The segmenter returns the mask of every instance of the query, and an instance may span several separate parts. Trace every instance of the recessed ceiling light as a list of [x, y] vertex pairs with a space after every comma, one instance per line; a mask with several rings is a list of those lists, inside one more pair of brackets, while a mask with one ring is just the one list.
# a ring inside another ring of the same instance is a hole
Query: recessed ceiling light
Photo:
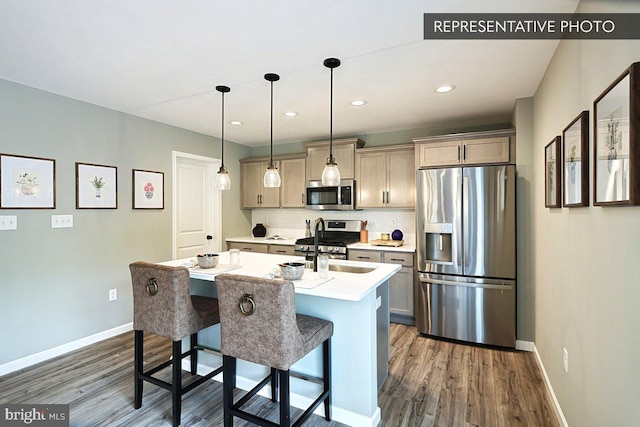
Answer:
[[244, 124], [242, 123], [244, 122], [237, 120], [233, 120], [229, 122], [232, 125], [236, 125], [236, 126]]
[[456, 87], [454, 85], [448, 84], [444, 84], [436, 88], [436, 92], [441, 93], [445, 93], [453, 91]]
[[362, 106], [366, 104], [367, 104], [367, 100], [363, 99], [358, 99], [351, 101], [350, 105], [351, 104], [353, 106]]
[[283, 113], [286, 117], [297, 117], [299, 113], [294, 111], [288, 111]]

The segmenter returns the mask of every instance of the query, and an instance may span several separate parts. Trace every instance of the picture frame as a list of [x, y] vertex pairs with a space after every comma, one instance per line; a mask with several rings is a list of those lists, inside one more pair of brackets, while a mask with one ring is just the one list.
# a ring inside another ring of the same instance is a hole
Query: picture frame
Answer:
[[162, 172], [136, 169], [132, 169], [132, 205], [133, 209], [164, 209], [164, 173]]
[[583, 111], [563, 130], [562, 137], [562, 159], [563, 207], [582, 207], [589, 206], [589, 111]]
[[117, 167], [112, 166], [84, 163], [76, 162], [76, 209], [117, 209]]
[[633, 64], [618, 77], [593, 103], [594, 148], [593, 152], [594, 184], [593, 182], [594, 206], [640, 205], [640, 65], [640, 61]]
[[56, 184], [55, 179], [56, 163], [54, 159], [0, 153], [0, 209], [56, 209]]
[[552, 141], [545, 146], [545, 207], [550, 208], [556, 208], [561, 207], [560, 197], [562, 188], [561, 181], [560, 163], [561, 155], [561, 136], [556, 136]]

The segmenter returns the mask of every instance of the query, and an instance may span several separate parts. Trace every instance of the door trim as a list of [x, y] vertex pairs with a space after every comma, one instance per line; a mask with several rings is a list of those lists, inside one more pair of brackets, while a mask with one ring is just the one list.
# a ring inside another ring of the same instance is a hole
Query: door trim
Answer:
[[215, 176], [217, 171], [221, 164], [221, 160], [214, 158], [177, 151], [172, 151], [172, 192], [174, 204], [172, 202], [172, 260], [177, 258], [176, 238], [177, 226], [177, 203], [175, 203], [176, 198], [177, 186], [176, 178], [177, 174], [177, 165], [179, 159], [189, 159], [209, 163], [209, 167], [212, 171], [209, 185], [213, 191], [210, 216], [211, 214], [212, 233], [217, 236], [217, 247], [213, 248], [217, 252], [221, 251], [222, 237], [222, 221], [221, 190], [215, 188]]

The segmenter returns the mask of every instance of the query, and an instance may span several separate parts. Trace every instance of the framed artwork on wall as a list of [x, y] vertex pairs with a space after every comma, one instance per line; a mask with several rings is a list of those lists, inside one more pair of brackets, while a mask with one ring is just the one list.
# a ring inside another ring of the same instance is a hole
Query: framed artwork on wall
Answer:
[[552, 208], [561, 207], [560, 199], [561, 189], [561, 174], [560, 169], [561, 147], [561, 140], [560, 136], [556, 136], [550, 143], [545, 146], [545, 207]]
[[640, 67], [640, 63], [634, 63], [615, 80], [594, 102], [594, 205], [600, 206], [611, 205], [640, 205]]
[[0, 209], [55, 209], [56, 205], [55, 186], [55, 159], [50, 159], [7, 154], [0, 153]]
[[90, 164], [76, 162], [76, 209], [117, 209], [117, 167], [113, 166]]
[[132, 203], [133, 209], [164, 209], [164, 173], [160, 172], [134, 169], [132, 169], [132, 175], [133, 191], [132, 189], [133, 198]]
[[589, 206], [589, 190], [588, 186], [589, 178], [589, 111], [583, 111], [563, 130], [562, 141], [562, 160], [563, 206], [568, 207], [580, 207]]

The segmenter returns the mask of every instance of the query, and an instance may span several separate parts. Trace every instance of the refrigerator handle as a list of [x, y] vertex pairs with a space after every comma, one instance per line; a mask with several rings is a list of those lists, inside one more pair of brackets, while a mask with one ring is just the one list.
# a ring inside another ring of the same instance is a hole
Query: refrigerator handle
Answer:
[[498, 223], [502, 216], [502, 212], [504, 211], [506, 202], [506, 188], [507, 182], [506, 184], [507, 177], [504, 168], [499, 168], [497, 172], [497, 187], [498, 185], [497, 192], [498, 196], [499, 194], [498, 201], [497, 211], [499, 215], [497, 219]]
[[[468, 189], [469, 185], [469, 180], [468, 176], [463, 176], [462, 187], [462, 211], [463, 224], [468, 224], [469, 220], [469, 193]], [[469, 248], [469, 242], [468, 229], [465, 229], [465, 225], [463, 225], [462, 235], [462, 242], [463, 240], [462, 249], [463, 265], [464, 271], [466, 271], [467, 263], [467, 256]]]

